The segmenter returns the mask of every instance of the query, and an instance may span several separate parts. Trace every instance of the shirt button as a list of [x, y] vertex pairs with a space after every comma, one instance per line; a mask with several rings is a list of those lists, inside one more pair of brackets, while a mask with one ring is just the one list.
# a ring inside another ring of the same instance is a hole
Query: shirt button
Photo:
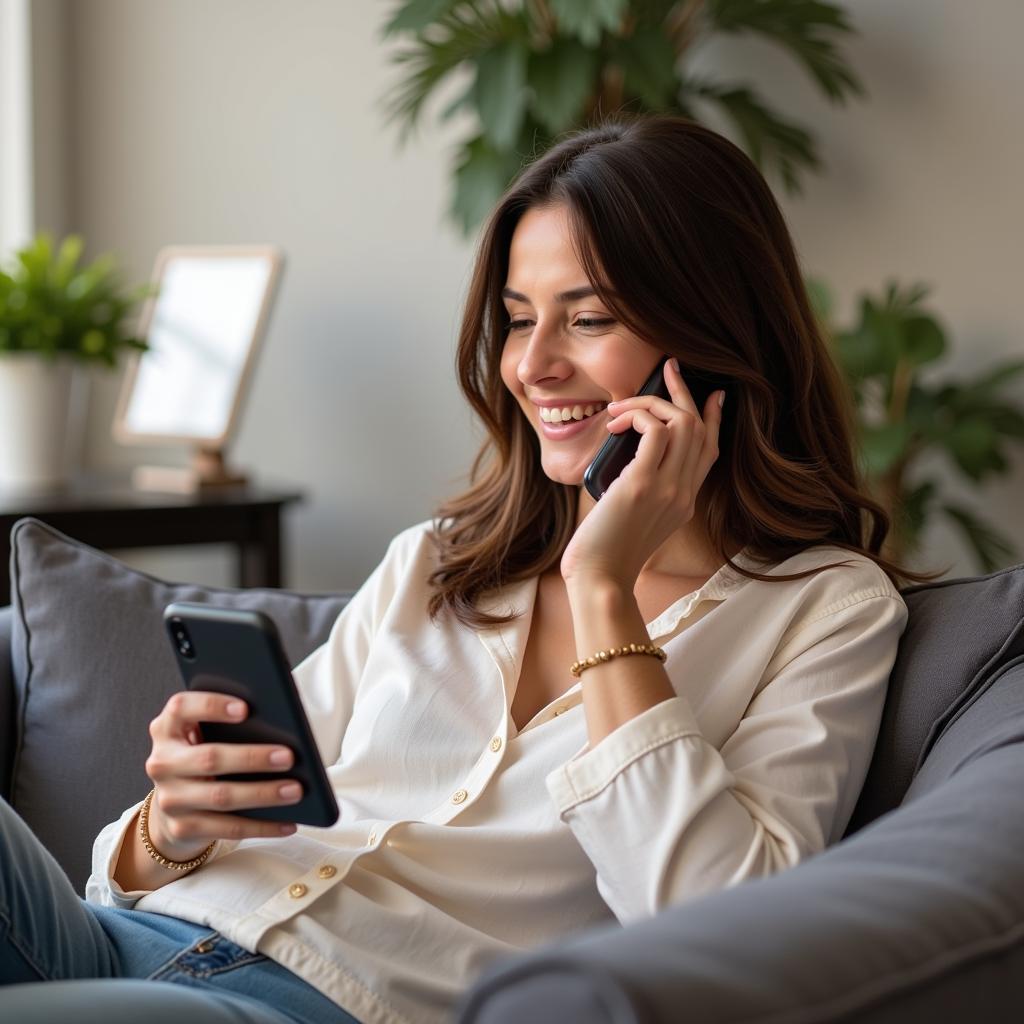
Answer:
[[501, 737], [495, 736], [490, 743], [490, 751], [497, 752], [501, 749], [502, 743]]
[[333, 877], [336, 873], [336, 868], [332, 865], [322, 865], [318, 870], [317, 874], [322, 879], [328, 879]]
[[301, 883], [295, 883], [290, 886], [288, 891], [291, 898], [295, 899], [299, 899], [307, 894], [308, 890], [307, 886]]
[[452, 795], [451, 800], [454, 804], [459, 804], [465, 801], [469, 795], [466, 789], [459, 789]]
[[377, 835], [375, 830], [370, 832], [367, 841], [367, 845], [372, 845], [376, 842]]
[[565, 706], [559, 706], [554, 709], [554, 715], [557, 717], [569, 709]]

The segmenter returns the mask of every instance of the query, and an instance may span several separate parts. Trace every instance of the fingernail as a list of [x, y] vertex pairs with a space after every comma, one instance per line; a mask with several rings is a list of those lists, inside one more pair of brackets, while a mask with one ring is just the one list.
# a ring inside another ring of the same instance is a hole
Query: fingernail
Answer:
[[228, 703], [226, 707], [227, 714], [233, 717], [242, 717], [245, 712], [245, 706], [243, 702], [235, 700]]
[[673, 357], [670, 361], [673, 365], [676, 372], [681, 373], [680, 365], [677, 357]]
[[720, 409], [724, 404], [725, 394], [724, 390], [719, 393], [718, 402]]
[[279, 766], [286, 766], [290, 764], [292, 758], [290, 750], [286, 749], [279, 749], [271, 752], [269, 759], [271, 764]]
[[612, 406], [616, 406], [620, 404], [620, 400], [615, 400], [608, 403], [607, 404], [607, 408], [611, 408]]
[[279, 787], [279, 795], [284, 799], [293, 799], [299, 797], [302, 791], [300, 783], [295, 782], [288, 782]]
[[297, 826], [293, 824], [286, 824], [280, 826], [280, 834], [285, 836], [290, 835], [296, 832]]

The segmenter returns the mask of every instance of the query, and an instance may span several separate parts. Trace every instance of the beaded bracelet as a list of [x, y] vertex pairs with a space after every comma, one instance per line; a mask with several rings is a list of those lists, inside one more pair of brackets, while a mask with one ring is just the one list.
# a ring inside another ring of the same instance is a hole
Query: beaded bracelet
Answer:
[[653, 656], [663, 663], [667, 656], [664, 650], [652, 643], [642, 644], [630, 643], [630, 644], [598, 651], [593, 655], [583, 660], [574, 662], [570, 668], [572, 675], [577, 678], [587, 669], [608, 661], [617, 656], [639, 654]]
[[165, 857], [156, 850], [150, 838], [148, 826], [149, 812], [155, 790], [154, 788], [147, 796], [139, 813], [139, 832], [142, 843], [150, 857], [167, 869], [178, 871], [189, 871], [202, 865], [209, 857], [217, 841], [212, 842], [196, 857], [187, 861], [174, 861]]

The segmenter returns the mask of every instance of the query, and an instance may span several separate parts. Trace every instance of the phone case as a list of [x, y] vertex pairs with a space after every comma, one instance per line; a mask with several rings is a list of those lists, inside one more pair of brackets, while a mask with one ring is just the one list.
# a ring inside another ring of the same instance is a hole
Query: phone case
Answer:
[[[595, 500], [599, 500], [636, 454], [642, 434], [631, 428], [622, 433], [609, 436], [585, 472], [583, 482], [587, 490]], [[689, 370], [681, 366], [681, 373], [697, 407], [701, 411], [711, 392], [723, 388], [728, 389], [727, 384], [722, 378]], [[664, 378], [664, 365], [669, 357], [664, 357], [659, 362], [639, 391], [637, 396], [654, 395], [671, 400]]]
[[[164, 620], [185, 685], [191, 690], [210, 690], [235, 696], [247, 702], [249, 714], [242, 723], [201, 723], [200, 730], [203, 741], [237, 743], [271, 743], [287, 746], [294, 751], [294, 765], [284, 772], [234, 774], [222, 776], [233, 781], [251, 781], [295, 779], [302, 783], [304, 795], [298, 804], [238, 811], [242, 816], [326, 827], [338, 820], [338, 807], [272, 619], [257, 611], [233, 610], [180, 602], [169, 605], [164, 611]], [[192, 654], [184, 655], [174, 632], [180, 622], [187, 632]]]

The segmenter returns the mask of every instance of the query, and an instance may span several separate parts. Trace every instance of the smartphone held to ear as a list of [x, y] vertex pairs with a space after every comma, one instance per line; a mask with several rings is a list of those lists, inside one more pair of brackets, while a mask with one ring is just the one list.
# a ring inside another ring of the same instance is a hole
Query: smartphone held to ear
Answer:
[[[608, 437], [585, 472], [583, 482], [587, 490], [595, 500], [599, 500], [627, 465], [636, 455], [642, 434], [631, 428], [619, 434], [613, 434]], [[700, 413], [713, 390], [728, 389], [724, 378], [699, 373], [682, 368], [680, 373]], [[654, 395], [672, 401], [664, 378], [664, 368], [669, 356], [660, 360], [640, 390], [638, 396]]]
[[303, 796], [298, 804], [237, 811], [245, 817], [326, 827], [337, 821], [339, 810], [273, 621], [261, 612], [219, 608], [177, 601], [165, 608], [164, 621], [187, 689], [223, 693], [243, 700], [248, 706], [248, 715], [241, 723], [200, 723], [200, 734], [203, 742], [215, 742], [282, 745], [293, 750], [294, 765], [284, 773], [258, 772], [222, 776], [231, 781], [281, 781], [292, 778], [302, 784]]

